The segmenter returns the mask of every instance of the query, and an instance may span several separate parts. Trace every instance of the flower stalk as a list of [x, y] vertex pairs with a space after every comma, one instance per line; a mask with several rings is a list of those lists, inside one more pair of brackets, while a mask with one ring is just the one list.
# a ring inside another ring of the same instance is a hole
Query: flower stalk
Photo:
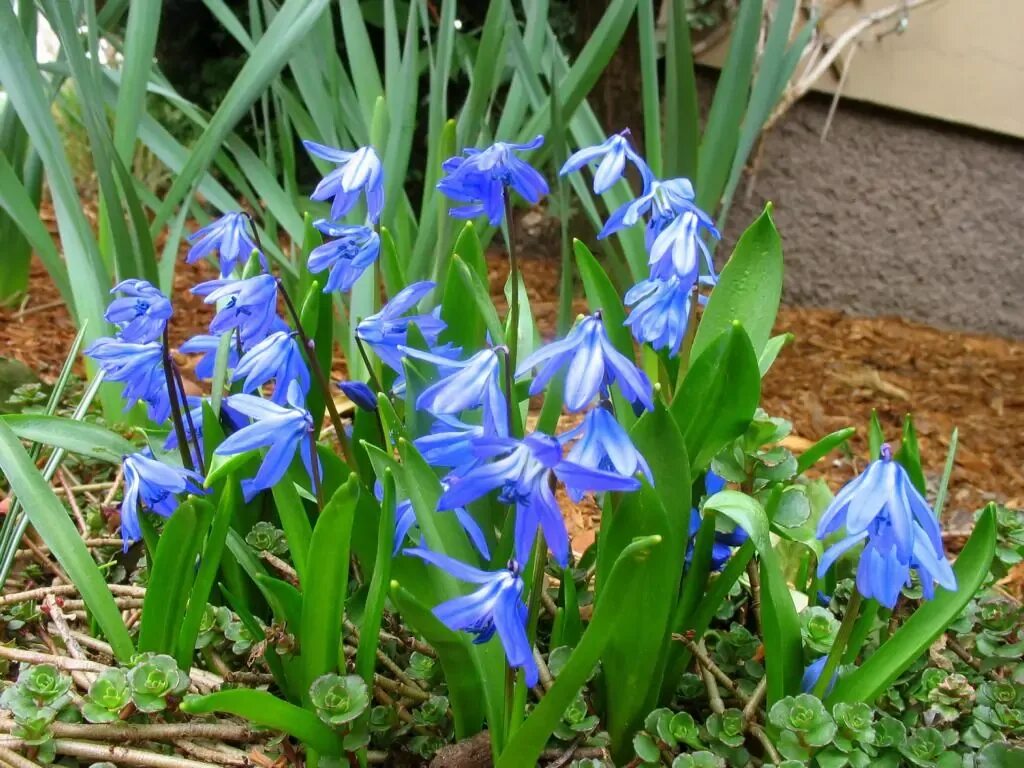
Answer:
[[837, 669], [844, 651], [848, 645], [860, 612], [862, 599], [860, 593], [855, 588], [849, 601], [841, 624], [820, 676], [813, 689], [813, 694], [819, 698], [824, 698], [831, 680]]
[[175, 379], [174, 366], [170, 353], [168, 329], [165, 325], [163, 333], [162, 348], [164, 372], [170, 405], [171, 416], [184, 468], [195, 471], [195, 464], [191, 455], [190, 445], [188, 440], [182, 415], [182, 410], [187, 410], [187, 406], [183, 409], [178, 394], [177, 383]]

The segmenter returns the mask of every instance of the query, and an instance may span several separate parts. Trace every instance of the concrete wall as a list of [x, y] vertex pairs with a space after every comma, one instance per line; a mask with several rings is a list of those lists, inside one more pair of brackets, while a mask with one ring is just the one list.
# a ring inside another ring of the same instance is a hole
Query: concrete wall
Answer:
[[726, 228], [725, 254], [740, 231], [759, 213], [766, 200], [773, 200], [786, 258], [785, 300], [791, 304], [837, 308], [860, 314], [902, 316], [940, 326], [1024, 338], [1024, 142], [848, 101], [841, 101], [825, 144], [818, 143], [831, 99], [813, 94], [793, 108], [767, 138], [751, 188], [751, 174], [741, 185]]

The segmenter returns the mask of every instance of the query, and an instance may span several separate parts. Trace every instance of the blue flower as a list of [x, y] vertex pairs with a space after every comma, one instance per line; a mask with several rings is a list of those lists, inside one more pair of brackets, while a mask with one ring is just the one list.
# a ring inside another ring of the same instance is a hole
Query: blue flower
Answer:
[[366, 383], [357, 381], [348, 381], [344, 382], [339, 382], [338, 386], [352, 402], [364, 410], [373, 412], [378, 409], [378, 402], [376, 394], [373, 391]]
[[243, 392], [248, 393], [258, 389], [273, 378], [275, 385], [271, 401], [280, 404], [285, 404], [291, 382], [296, 383], [303, 399], [310, 389], [310, 376], [303, 354], [293, 332], [276, 331], [249, 349], [243, 356], [233, 372], [232, 380], [237, 381], [244, 378]]
[[[673, 275], [665, 279], [651, 278], [637, 283], [624, 295], [624, 303], [633, 309], [624, 324], [630, 329], [634, 338], [641, 343], [648, 343], [654, 350], [667, 349], [671, 358], [678, 354], [688, 327], [694, 283], [684, 281]], [[698, 295], [699, 304], [706, 304], [708, 298]], [[707, 284], [710, 280], [702, 277], [698, 282]]]
[[[558, 436], [561, 443], [576, 439], [566, 456], [566, 460], [587, 468], [600, 470], [631, 478], [638, 472], [643, 474], [652, 485], [654, 481], [649, 465], [633, 444], [628, 435], [609, 410], [599, 406], [589, 411], [582, 422], [571, 430]], [[578, 503], [585, 493], [578, 489], [569, 489], [569, 496]]]
[[[203, 398], [195, 396], [189, 396], [187, 400], [191, 422], [195, 429], [195, 436], [193, 437], [190, 426], [189, 418], [183, 419], [186, 438], [189, 442], [198, 442], [199, 451], [203, 451], [203, 402], [209, 402], [209, 398]], [[232, 409], [225, 399], [221, 403], [219, 421], [225, 433], [230, 434], [247, 425], [248, 421], [246, 417]], [[178, 451], [178, 439], [176, 431], [171, 429], [163, 445], [164, 451]]]
[[509, 568], [491, 572], [482, 571], [441, 554], [424, 549], [405, 549], [406, 554], [417, 557], [442, 569], [462, 581], [482, 585], [471, 594], [449, 600], [437, 606], [433, 612], [440, 621], [453, 631], [466, 631], [475, 635], [474, 643], [485, 643], [497, 632], [510, 667], [523, 669], [527, 686], [532, 687], [538, 683], [538, 671], [526, 630], [527, 608], [522, 598], [524, 587], [517, 562], [509, 562]]
[[648, 224], [645, 234], [649, 257], [650, 272], [653, 277], [667, 278], [674, 275], [679, 277], [685, 282], [693, 282], [699, 277], [702, 260], [707, 274], [713, 283], [717, 280], [711, 253], [703, 238], [705, 231], [717, 240], [720, 236], [709, 216], [695, 207], [685, 209], [676, 215], [662, 219], [652, 217]]
[[629, 202], [624, 204], [611, 214], [598, 236], [602, 239], [624, 228], [633, 226], [645, 215], [650, 214], [652, 220], [667, 222], [674, 218], [680, 213], [693, 207], [695, 195], [692, 185], [688, 179], [679, 178], [667, 180], [651, 179], [640, 196]]
[[310, 272], [317, 273], [329, 270], [328, 278], [324, 286], [324, 293], [351, 290], [359, 278], [378, 258], [380, 247], [380, 237], [371, 227], [348, 225], [336, 225], [320, 219], [315, 224], [320, 231], [329, 236], [336, 238], [317, 247], [310, 252], [307, 265]]
[[639, 403], [649, 410], [653, 408], [651, 385], [647, 376], [613, 346], [609, 339], [599, 313], [581, 319], [563, 340], [556, 341], [537, 350], [519, 365], [515, 377], [522, 378], [534, 367], [543, 366], [532, 382], [529, 391], [531, 395], [536, 395], [544, 389], [551, 378], [563, 367], [567, 367], [564, 392], [565, 406], [572, 412], [582, 411], [599, 393], [606, 398], [611, 384], [617, 382], [624, 396], [635, 405]]
[[371, 347], [379, 358], [392, 369], [401, 373], [403, 369], [402, 360], [403, 354], [398, 347], [406, 344], [409, 325], [414, 323], [429, 347], [433, 346], [446, 325], [440, 318], [440, 307], [428, 314], [403, 316], [436, 286], [430, 280], [411, 284], [400, 291], [378, 312], [363, 319], [357, 324], [356, 335]]
[[[732, 549], [741, 545], [746, 542], [749, 536], [743, 528], [736, 526], [730, 531], [716, 530], [712, 547], [711, 560], [711, 570], [720, 571], [732, 554]], [[693, 507], [690, 512], [690, 518], [688, 534], [689, 538], [685, 560], [688, 566], [691, 562], [697, 535], [702, 523], [702, 518], [697, 508]], [[705, 495], [709, 497], [724, 489], [727, 481], [709, 469], [704, 476]]]
[[107, 321], [116, 325], [119, 329], [119, 337], [126, 342], [141, 343], [160, 341], [167, 323], [173, 312], [170, 301], [161, 291], [145, 280], [129, 279], [121, 282], [112, 289], [111, 293], [121, 293], [125, 296], [113, 300], [108, 307], [104, 316]]
[[[821, 656], [806, 667], [801, 682], [801, 690], [805, 693], [811, 693], [819, 681], [827, 661], [827, 656]], [[835, 685], [838, 678], [838, 669], [833, 673], [824, 695], [830, 694]]]
[[646, 186], [653, 180], [653, 176], [645, 161], [633, 149], [628, 138], [630, 133], [628, 128], [619, 133], [611, 135], [599, 145], [583, 148], [571, 155], [559, 171], [560, 176], [578, 170], [590, 163], [599, 160], [599, 165], [594, 175], [593, 186], [594, 194], [602, 194], [623, 176], [627, 159], [633, 163], [640, 172]]
[[168, 466], [143, 453], [134, 453], [123, 457], [124, 494], [120, 512], [123, 547], [126, 552], [130, 544], [142, 537], [139, 519], [140, 504], [151, 511], [164, 517], [170, 517], [179, 505], [175, 494], [185, 493], [202, 494], [202, 477], [195, 472], [178, 467]]
[[264, 271], [268, 271], [268, 266], [265, 258], [249, 233], [249, 219], [246, 213], [239, 212], [229, 212], [188, 237], [189, 242], [193, 244], [186, 257], [187, 263], [193, 263], [216, 250], [219, 254], [221, 275], [227, 278], [238, 266], [244, 266], [253, 251], [257, 252]]
[[492, 227], [499, 225], [504, 216], [506, 187], [510, 187], [531, 203], [536, 203], [549, 192], [548, 184], [537, 170], [517, 156], [516, 152], [536, 149], [543, 144], [543, 136], [539, 136], [527, 143], [496, 142], [486, 149], [466, 149], [463, 156], [451, 157], [442, 164], [447, 174], [437, 185], [437, 189], [451, 199], [468, 204], [450, 209], [450, 215], [457, 218], [473, 218], [486, 214]]
[[[397, 501], [395, 511], [395, 527], [393, 555], [398, 554], [406, 537], [412, 528], [417, 525], [417, 520], [411, 500], [407, 498]], [[484, 533], [476, 521], [463, 506], [452, 510], [471, 542], [484, 559], [490, 559], [490, 554]], [[383, 501], [383, 487], [379, 479], [374, 486], [374, 493], [378, 501]]]
[[84, 353], [94, 359], [103, 370], [107, 379], [124, 384], [123, 397], [127, 403], [125, 410], [129, 410], [139, 400], [146, 404], [149, 418], [156, 423], [163, 423], [169, 417], [171, 408], [164, 365], [164, 353], [162, 345], [156, 341], [143, 344], [130, 343], [107, 337], [98, 339]]
[[416, 408], [436, 415], [454, 415], [469, 409], [482, 407], [485, 424], [489, 434], [496, 434], [505, 427], [497, 426], [507, 422], [507, 409], [505, 397], [501, 385], [501, 366], [498, 348], [483, 349], [465, 361], [455, 361], [435, 354], [400, 346], [399, 350], [408, 356], [431, 363], [447, 374], [440, 380], [424, 389], [417, 398]]
[[640, 483], [634, 478], [583, 466], [563, 459], [561, 445], [557, 439], [536, 431], [522, 440], [504, 437], [485, 437], [474, 440], [474, 451], [479, 459], [495, 459], [488, 463], [480, 463], [460, 477], [449, 476], [450, 486], [439, 499], [438, 510], [447, 510], [466, 505], [496, 489], [500, 489], [499, 502], [516, 506], [514, 557], [521, 562], [528, 562], [536, 531], [540, 527], [546, 543], [557, 561], [564, 566], [568, 563], [569, 542], [561, 512], [552, 490], [554, 478], [560, 479], [571, 492], [632, 491], [640, 488]]
[[378, 220], [384, 206], [383, 167], [380, 157], [372, 146], [365, 146], [352, 151], [345, 151], [307, 140], [302, 142], [310, 154], [337, 164], [337, 168], [327, 174], [319, 183], [311, 196], [312, 200], [321, 201], [332, 199], [330, 218], [336, 221], [349, 212], [357, 202], [361, 191], [365, 193], [368, 217], [373, 223]]
[[[199, 379], [212, 379], [214, 374], [217, 354], [221, 340], [221, 336], [208, 334], [199, 334], [189, 339], [178, 348], [180, 352], [186, 354], [198, 354], [202, 355], [201, 359], [197, 362], [194, 368], [194, 375]], [[237, 345], [229, 343], [227, 368], [232, 369], [237, 365], [239, 357]]]
[[429, 434], [414, 439], [414, 445], [427, 463], [432, 466], [452, 469], [452, 475], [462, 476], [483, 461], [473, 453], [476, 439], [488, 436], [507, 437], [507, 424], [504, 420], [492, 426], [498, 431], [490, 435], [483, 424], [467, 424], [452, 416], [442, 415], [437, 417]]
[[214, 304], [223, 299], [227, 301], [219, 310], [210, 325], [211, 334], [218, 335], [238, 328], [243, 344], [247, 347], [259, 341], [283, 324], [277, 316], [277, 280], [272, 275], [263, 274], [242, 280], [223, 279], [204, 282], [191, 289], [193, 294], [205, 296], [204, 303]]
[[245, 500], [249, 501], [261, 490], [272, 488], [285, 474], [298, 448], [307, 472], [312, 478], [313, 468], [312, 442], [313, 426], [312, 416], [301, 406], [301, 396], [295, 383], [289, 387], [286, 407], [252, 395], [240, 394], [230, 396], [225, 400], [231, 408], [255, 421], [226, 438], [213, 453], [220, 455], [231, 455], [265, 447], [269, 448], [254, 478], [242, 480], [241, 484]]
[[[449, 342], [444, 344], [434, 346], [430, 348], [429, 353], [435, 357], [442, 358], [450, 362], [459, 363], [462, 355], [462, 348]], [[406, 384], [404, 366], [397, 372], [397, 376], [391, 386], [391, 394], [396, 397], [404, 397], [406, 390]], [[401, 351], [407, 348], [400, 345], [399, 350]]]
[[901, 465], [894, 461], [889, 445], [883, 445], [880, 459], [871, 462], [864, 472], [841, 489], [820, 520], [817, 531], [818, 538], [822, 539], [841, 528], [845, 528], [845, 537], [826, 550], [819, 564], [818, 573], [820, 578], [841, 555], [860, 542], [866, 542], [857, 569], [857, 589], [865, 598], [874, 598], [889, 609], [894, 607], [902, 587], [910, 583], [911, 570], [917, 569], [925, 599], [934, 597], [934, 582], [951, 591], [957, 590], [956, 578], [945, 556], [940, 528], [934, 514]]

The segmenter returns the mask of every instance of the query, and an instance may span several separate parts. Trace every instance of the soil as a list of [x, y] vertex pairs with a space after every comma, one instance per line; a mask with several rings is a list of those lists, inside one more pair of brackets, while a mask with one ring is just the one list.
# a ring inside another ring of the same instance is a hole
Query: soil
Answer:
[[[782, 307], [775, 332], [792, 332], [796, 340], [785, 348], [764, 382], [763, 407], [771, 414], [791, 420], [795, 431], [786, 443], [798, 453], [821, 436], [850, 425], [860, 430], [852, 442], [853, 459], [836, 454], [818, 465], [834, 489], [853, 476], [866, 454], [865, 429], [872, 409], [877, 409], [887, 438], [898, 440], [903, 415], [913, 412], [926, 473], [932, 482], [940, 476], [954, 426], [960, 431], [945, 525], [956, 533], [968, 530], [974, 511], [993, 499], [1020, 508], [1024, 502], [1024, 342], [980, 334], [954, 333], [895, 317], [858, 317], [831, 310]], [[20, 360], [49, 381], [58, 373], [76, 329], [40, 263], [32, 267], [30, 291], [20, 307], [0, 309], [0, 356]], [[181, 265], [175, 274], [175, 314], [171, 323], [172, 346], [206, 327], [213, 311], [187, 291], [196, 282], [216, 276], [207, 264]], [[526, 258], [523, 267], [534, 314], [543, 333], [552, 334], [557, 306], [558, 263], [548, 258]], [[600, 519], [596, 507], [567, 505], [567, 517], [576, 547], [585, 547]], [[497, 297], [507, 271], [500, 254], [491, 254], [491, 284]], [[344, 363], [338, 360], [334, 371], [343, 371]]]

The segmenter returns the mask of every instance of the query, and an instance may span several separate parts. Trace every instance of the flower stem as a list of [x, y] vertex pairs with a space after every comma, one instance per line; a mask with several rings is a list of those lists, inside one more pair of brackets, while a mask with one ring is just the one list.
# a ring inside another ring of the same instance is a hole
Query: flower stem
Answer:
[[355, 338], [356, 344], [363, 362], [367, 369], [371, 382], [375, 391], [379, 394], [386, 392], [381, 383], [377, 377], [375, 370], [368, 356], [362, 341], [360, 337], [356, 334]]
[[302, 327], [300, 317], [281, 279], [277, 277], [277, 284], [293, 322], [295, 329], [301, 340], [304, 351], [311, 370], [323, 394], [325, 403], [345, 461], [351, 468], [355, 468], [356, 464], [350, 441], [344, 429], [343, 422], [335, 404], [329, 383], [315, 353], [315, 346]]
[[162, 353], [165, 378], [170, 406], [171, 416], [184, 468], [192, 471], [196, 470], [192, 456], [182, 417], [181, 407], [174, 375], [174, 366], [170, 353], [168, 329], [165, 324], [163, 335]]
[[814, 695], [823, 699], [829, 686], [830, 681], [838, 666], [844, 651], [849, 642], [860, 611], [861, 603], [861, 594], [854, 588], [835, 640], [831, 648], [820, 676], [813, 689]]
[[311, 454], [310, 469], [313, 489], [317, 500], [318, 511], [322, 512], [324, 508], [324, 496], [320, 471], [320, 464], [317, 451], [317, 443], [315, 435], [310, 430], [309, 437]]
[[517, 359], [520, 309], [519, 304], [519, 269], [518, 258], [514, 235], [514, 209], [508, 189], [505, 189], [505, 235], [509, 258], [510, 273], [509, 278], [510, 291], [509, 296], [509, 321], [508, 326], [510, 330], [506, 332], [506, 342], [509, 348], [510, 369], [514, 372], [516, 367]]
[[183, 380], [179, 369], [172, 359], [171, 364], [184, 415], [192, 442], [192, 446], [195, 450], [196, 459], [201, 474], [205, 477], [206, 473], [206, 468], [202, 448], [192, 415], [191, 410], [188, 406], [188, 400], [184, 388]]

